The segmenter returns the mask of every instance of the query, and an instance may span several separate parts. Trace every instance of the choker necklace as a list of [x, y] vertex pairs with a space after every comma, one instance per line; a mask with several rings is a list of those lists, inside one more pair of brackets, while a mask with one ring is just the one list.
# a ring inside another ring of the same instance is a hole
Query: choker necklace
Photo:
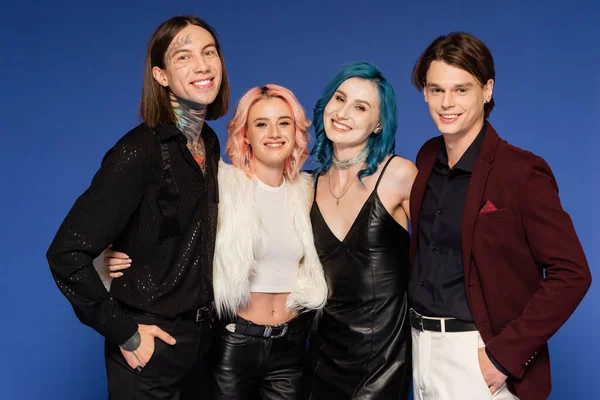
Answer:
[[333, 155], [332, 162], [333, 166], [337, 169], [348, 169], [352, 167], [365, 160], [368, 154], [368, 147], [366, 146], [352, 157], [350, 159], [343, 161], [338, 160], [335, 155]]

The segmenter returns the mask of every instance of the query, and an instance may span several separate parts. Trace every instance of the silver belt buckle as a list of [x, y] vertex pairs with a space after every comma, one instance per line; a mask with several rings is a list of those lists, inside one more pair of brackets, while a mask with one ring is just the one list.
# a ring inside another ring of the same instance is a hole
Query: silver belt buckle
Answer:
[[[196, 310], [196, 323], [206, 320], [211, 320], [212, 318], [212, 309], [213, 311], [212, 304], [210, 305], [205, 307], [199, 308]], [[207, 314], [203, 316], [204, 311]]]
[[423, 319], [422, 315], [418, 313], [413, 309], [410, 309], [411, 317], [411, 318], [415, 317], [414, 318], [418, 319], [418, 327], [414, 329], [416, 329], [421, 330], [419, 331], [424, 332]]
[[288, 331], [288, 325], [286, 322], [283, 326], [283, 329], [281, 333], [280, 334], [271, 336], [271, 338], [277, 339], [275, 338], [280, 338], [286, 335]]

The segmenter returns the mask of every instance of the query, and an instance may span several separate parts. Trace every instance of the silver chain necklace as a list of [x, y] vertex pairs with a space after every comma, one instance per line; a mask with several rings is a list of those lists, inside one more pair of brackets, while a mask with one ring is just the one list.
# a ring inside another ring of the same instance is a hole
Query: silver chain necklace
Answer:
[[333, 166], [337, 169], [348, 169], [357, 164], [365, 160], [368, 154], [368, 147], [366, 146], [352, 157], [350, 159], [343, 161], [338, 160], [335, 155], [333, 155], [332, 162]]
[[336, 196], [333, 192], [331, 184], [331, 169], [329, 169], [327, 173], [328, 177], [328, 184], [330, 193], [336, 200], [336, 206], [340, 205], [339, 204], [339, 200], [346, 194], [350, 187], [351, 187], [358, 177], [357, 173], [354, 178], [346, 188], [340, 196]]

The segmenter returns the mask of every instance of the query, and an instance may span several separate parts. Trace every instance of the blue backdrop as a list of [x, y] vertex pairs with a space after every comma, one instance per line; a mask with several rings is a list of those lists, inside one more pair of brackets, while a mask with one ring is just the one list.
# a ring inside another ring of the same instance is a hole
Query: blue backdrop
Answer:
[[[77, 196], [87, 187], [105, 152], [117, 139], [136, 124], [145, 46], [149, 35], [160, 22], [176, 14], [194, 13], [208, 20], [220, 34], [231, 81], [233, 105], [249, 87], [272, 82], [291, 88], [310, 114], [322, 88], [342, 64], [356, 60], [372, 61], [382, 69], [397, 90], [399, 118], [396, 153], [413, 160], [421, 144], [437, 133], [421, 95], [410, 84], [410, 71], [418, 55], [437, 36], [457, 29], [473, 33], [489, 45], [496, 59], [497, 79], [494, 93], [497, 105], [490, 119], [502, 137], [514, 144], [543, 156], [552, 166], [559, 184], [564, 207], [571, 214], [595, 276], [599, 271], [598, 159], [600, 107], [599, 7], [597, 2], [548, 0], [532, 6], [521, 1], [377, 1], [359, 2], [334, 0], [293, 2], [229, 1], [183, 1], [95, 2], [34, 2], [25, 0], [4, 5], [0, 14], [1, 151], [0, 166], [4, 187], [0, 202], [3, 217], [0, 241], [2, 274], [0, 293], [1, 330], [0, 399], [106, 399], [102, 337], [77, 321], [69, 305], [53, 283], [45, 258], [46, 250], [59, 225]], [[555, 399], [597, 399], [600, 290], [594, 285], [575, 314], [550, 342]], [[230, 115], [212, 124], [222, 141]]]

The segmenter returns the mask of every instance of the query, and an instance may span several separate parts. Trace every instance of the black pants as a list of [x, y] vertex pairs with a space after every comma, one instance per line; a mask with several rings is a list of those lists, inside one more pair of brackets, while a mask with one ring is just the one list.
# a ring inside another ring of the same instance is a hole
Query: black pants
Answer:
[[308, 312], [300, 315], [288, 322], [289, 327], [288, 332], [283, 338], [269, 338], [250, 336], [230, 332], [224, 328], [228, 323], [243, 324], [255, 324], [240, 317], [227, 321], [220, 322], [215, 335], [214, 352], [215, 357], [213, 374], [215, 382], [213, 398], [217, 400], [234, 400], [255, 399], [272, 400], [276, 399], [285, 400], [294, 400], [298, 398], [306, 345], [307, 335], [314, 313]]
[[140, 372], [135, 371], [129, 367], [118, 346], [108, 342], [105, 343], [105, 355], [108, 384], [109, 400], [154, 400], [163, 399], [176, 400], [193, 399], [197, 400], [210, 399], [210, 374], [208, 362], [209, 358], [208, 351], [211, 344], [212, 334], [209, 320], [197, 322], [189, 320], [167, 320], [153, 316], [130, 313], [131, 317], [139, 324], [150, 325], [156, 325], [176, 339], [176, 345], [165, 344], [161, 339], [155, 338], [155, 350], [150, 360]]

